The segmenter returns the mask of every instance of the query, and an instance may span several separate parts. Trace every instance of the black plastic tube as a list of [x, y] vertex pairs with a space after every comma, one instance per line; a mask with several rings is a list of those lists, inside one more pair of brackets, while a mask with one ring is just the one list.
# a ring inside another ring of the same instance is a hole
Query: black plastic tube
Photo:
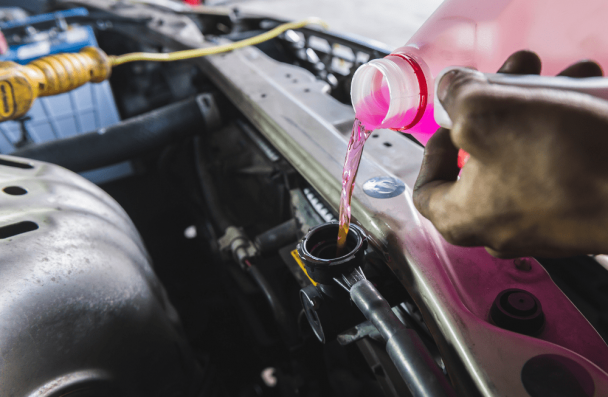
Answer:
[[111, 126], [79, 135], [50, 142], [24, 147], [12, 153], [12, 155], [56, 164], [76, 172], [82, 172], [114, 164], [131, 159], [205, 129], [205, 121], [195, 98], [187, 100], [172, 104], [126, 120]]
[[193, 143], [195, 167], [200, 184], [202, 197], [208, 211], [208, 215], [216, 228], [218, 229], [220, 236], [224, 234], [226, 230], [232, 223], [229, 221], [224, 212], [224, 205], [221, 201], [215, 188], [215, 184], [213, 177], [208, 169], [209, 166], [207, 157], [199, 136], [194, 138], [194, 145]]
[[288, 244], [296, 241], [298, 237], [298, 226], [295, 219], [291, 219], [257, 236], [254, 241], [261, 254], [273, 253], [277, 251]]
[[290, 314], [274, 291], [272, 287], [263, 275], [261, 271], [255, 266], [251, 266], [247, 268], [248, 272], [258, 286], [263, 292], [266, 299], [272, 311], [278, 326], [280, 335], [287, 346], [292, 347], [296, 346], [299, 342], [298, 331], [295, 320], [291, 318]]

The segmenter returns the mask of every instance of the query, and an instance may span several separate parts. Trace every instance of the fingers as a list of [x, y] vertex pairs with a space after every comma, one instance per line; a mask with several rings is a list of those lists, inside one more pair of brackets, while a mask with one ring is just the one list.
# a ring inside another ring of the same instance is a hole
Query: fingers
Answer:
[[462, 69], [457, 69], [449, 72], [443, 75], [437, 86], [437, 97], [450, 117], [453, 123], [456, 123], [459, 116], [459, 111], [463, 104], [463, 101], [472, 89], [476, 86], [487, 84], [483, 74], [474, 70]]
[[537, 54], [531, 51], [523, 50], [514, 53], [507, 59], [498, 71], [498, 73], [513, 74], [540, 74], [541, 68], [541, 61]]
[[[472, 70], [461, 69], [454, 70], [444, 75], [438, 84], [437, 91], [438, 98], [451, 118], [454, 123], [455, 121], [454, 116], [457, 116], [457, 107], [467, 95], [469, 95], [476, 83], [482, 84], [486, 83], [482, 73]], [[534, 52], [523, 50], [514, 53], [508, 58], [498, 71], [499, 73], [514, 74], [540, 74], [541, 68], [541, 60]], [[593, 69], [590, 65], [579, 66], [586, 71]]]
[[457, 165], [458, 149], [452, 143], [449, 130], [440, 128], [429, 140], [425, 149], [424, 157], [420, 173], [417, 179], [414, 190], [430, 182], [438, 180], [449, 181], [455, 181], [460, 171]]
[[[514, 53], [507, 59], [498, 71], [498, 73], [513, 74], [540, 74], [541, 68], [541, 61], [537, 54], [531, 51], [523, 50]], [[601, 66], [595, 62], [590, 60], [583, 60], [570, 66], [557, 75], [562, 76], [578, 78], [593, 77], [603, 77], [603, 72]]]
[[593, 61], [585, 60], [586, 61], [581, 61], [570, 66], [557, 75], [562, 76], [578, 78], [593, 77], [602, 77], [603, 73], [602, 69], [598, 64]]
[[435, 218], [433, 212], [436, 206], [433, 202], [438, 197], [444, 195], [440, 192], [445, 192], [457, 179], [460, 170], [457, 164], [458, 150], [451, 141], [449, 130], [440, 128], [432, 137], [428, 142], [426, 147], [423, 161], [419, 175], [414, 187], [413, 196], [414, 203], [416, 207], [424, 217], [431, 219]]
[[440, 81], [437, 90], [437, 97], [442, 103], [452, 122], [451, 137], [453, 144], [467, 152], [472, 156], [483, 158], [488, 156], [493, 151], [495, 137], [488, 134], [502, 114], [500, 110], [504, 108], [503, 95], [500, 91], [500, 87], [495, 87], [488, 83], [484, 75], [476, 71], [464, 69], [458, 69], [445, 74]]

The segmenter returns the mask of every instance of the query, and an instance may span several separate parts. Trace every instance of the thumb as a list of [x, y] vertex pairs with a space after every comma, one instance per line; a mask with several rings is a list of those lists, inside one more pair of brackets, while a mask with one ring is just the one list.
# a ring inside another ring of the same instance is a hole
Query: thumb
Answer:
[[473, 69], [465, 68], [454, 68], [441, 76], [437, 86], [437, 98], [454, 124], [461, 113], [459, 108], [462, 103], [464, 98], [473, 90], [481, 85], [487, 84], [487, 80], [483, 74]]

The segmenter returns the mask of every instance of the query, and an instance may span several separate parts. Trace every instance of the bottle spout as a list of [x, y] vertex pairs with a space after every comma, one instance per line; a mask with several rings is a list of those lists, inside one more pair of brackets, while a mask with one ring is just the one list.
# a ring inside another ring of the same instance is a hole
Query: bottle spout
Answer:
[[373, 60], [359, 67], [353, 77], [351, 88], [351, 100], [357, 117], [368, 131], [380, 128], [388, 128], [398, 130], [406, 130], [417, 124], [425, 112], [428, 99], [427, 81], [421, 65], [413, 58], [405, 54], [392, 54], [384, 58]]

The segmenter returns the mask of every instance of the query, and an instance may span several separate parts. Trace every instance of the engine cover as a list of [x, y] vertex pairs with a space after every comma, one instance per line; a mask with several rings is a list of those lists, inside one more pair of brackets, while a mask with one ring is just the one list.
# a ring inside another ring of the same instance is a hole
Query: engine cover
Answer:
[[99, 188], [76, 174], [55, 165], [0, 155], [0, 395], [5, 396], [180, 396], [195, 396], [200, 370], [179, 330], [179, 320], [151, 266], [146, 250], [135, 227], [123, 209], [108, 195]]

